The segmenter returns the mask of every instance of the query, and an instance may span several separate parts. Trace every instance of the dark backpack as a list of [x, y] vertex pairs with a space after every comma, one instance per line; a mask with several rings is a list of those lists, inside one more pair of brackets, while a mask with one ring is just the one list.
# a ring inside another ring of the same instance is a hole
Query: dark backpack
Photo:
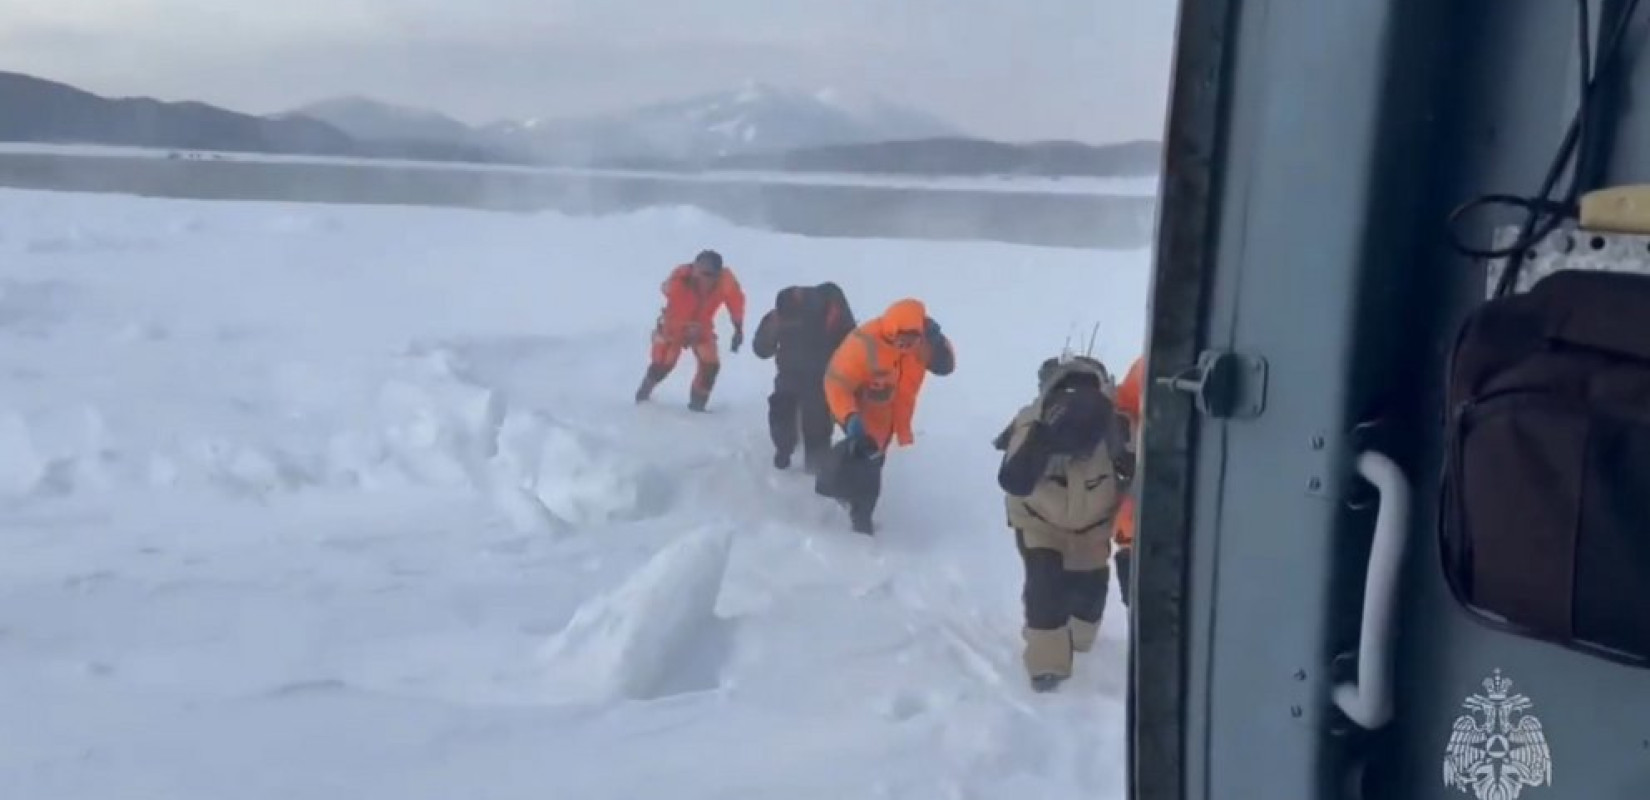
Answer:
[[1474, 312], [1458, 334], [1448, 374], [1449, 419], [1440, 530], [1446, 577], [1456, 599], [1503, 629], [1623, 661], [1650, 665], [1650, 275], [1566, 270], [1542, 279], [1527, 293], [1492, 300]]

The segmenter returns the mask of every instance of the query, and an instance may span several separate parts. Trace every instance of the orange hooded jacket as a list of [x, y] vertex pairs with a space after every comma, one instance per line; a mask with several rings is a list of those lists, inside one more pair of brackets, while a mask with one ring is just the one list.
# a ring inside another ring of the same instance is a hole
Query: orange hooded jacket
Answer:
[[696, 274], [692, 264], [683, 264], [675, 268], [660, 286], [667, 302], [659, 317], [659, 329], [667, 338], [684, 342], [696, 333], [700, 339], [715, 340], [714, 318], [717, 311], [725, 304], [734, 328], [742, 330], [745, 317], [746, 299], [739, 281], [731, 269], [723, 267], [712, 281], [706, 281]]
[[[1144, 366], [1143, 357], [1137, 357], [1116, 392], [1116, 409], [1130, 421], [1131, 439], [1139, 448], [1138, 435], [1142, 418], [1142, 384], [1144, 376]], [[1119, 547], [1132, 547], [1135, 527], [1135, 510], [1134, 491], [1129, 491], [1121, 501], [1114, 530], [1114, 543]]]
[[927, 373], [950, 375], [955, 365], [953, 346], [943, 335], [931, 342], [924, 335], [928, 320], [924, 304], [914, 299], [904, 299], [892, 304], [882, 316], [863, 323], [843, 340], [831, 359], [824, 381], [827, 404], [837, 424], [844, 424], [849, 416], [858, 413], [865, 430], [881, 450], [886, 450], [891, 439], [904, 447], [915, 442], [911, 426], [917, 401]]

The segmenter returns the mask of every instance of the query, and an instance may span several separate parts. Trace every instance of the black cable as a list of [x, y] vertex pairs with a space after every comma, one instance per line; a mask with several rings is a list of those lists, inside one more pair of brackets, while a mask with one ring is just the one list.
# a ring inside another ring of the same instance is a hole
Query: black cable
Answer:
[[[1577, 16], [1578, 26], [1579, 89], [1578, 98], [1587, 98], [1593, 78], [1599, 70], [1599, 62], [1594, 59], [1591, 50], [1590, 4], [1588, 0], [1578, 0]], [[1578, 101], [1577, 130], [1577, 140], [1582, 143], [1578, 149], [1572, 171], [1572, 192], [1575, 183], [1588, 177], [1584, 172], [1584, 156], [1589, 155], [1591, 142], [1588, 137], [1590, 130], [1589, 108]]]
[[[1550, 233], [1566, 218], [1572, 218], [1578, 215], [1572, 204], [1579, 194], [1576, 182], [1580, 177], [1574, 173], [1564, 200], [1556, 200], [1550, 195], [1575, 152], [1594, 83], [1591, 79], [1593, 65], [1586, 60], [1590, 52], [1590, 0], [1577, 0], [1578, 40], [1578, 54], [1580, 58], [1581, 90], [1575, 113], [1534, 197], [1522, 197], [1510, 195], [1484, 195], [1467, 202], [1453, 211], [1448, 219], [1454, 249], [1472, 258], [1487, 259], [1512, 257], [1513, 264], [1519, 262], [1523, 253]], [[1455, 227], [1462, 216], [1476, 208], [1495, 204], [1516, 206], [1528, 212], [1513, 243], [1503, 248], [1482, 249], [1474, 248], [1461, 242]], [[1503, 278], [1514, 270], [1503, 271]]]
[[[1582, 168], [1593, 163], [1590, 141], [1582, 137], [1583, 129], [1593, 115], [1596, 94], [1604, 79], [1599, 65], [1609, 68], [1617, 64], [1616, 58], [1640, 0], [1629, 0], [1593, 61], [1581, 65], [1582, 87], [1576, 110], [1553, 162], [1549, 169], [1537, 198], [1524, 206], [1531, 211], [1511, 246], [1490, 252], [1490, 257], [1504, 257], [1508, 259], [1494, 291], [1494, 297], [1503, 297], [1511, 292], [1524, 265], [1526, 252], [1555, 230], [1567, 219], [1577, 219], [1579, 197], [1590, 183]], [[1590, 33], [1588, 0], [1578, 0], [1578, 38], [1582, 43], [1577, 54], [1589, 54], [1587, 43]], [[1552, 209], [1549, 196], [1568, 163], [1572, 166], [1569, 186], [1557, 209]]]
[[[1603, 78], [1599, 66], [1613, 67], [1640, 0], [1629, 0], [1594, 59], [1591, 46], [1591, 0], [1577, 0], [1579, 75], [1581, 93], [1575, 111], [1539, 189], [1533, 197], [1499, 194], [1479, 196], [1455, 209], [1447, 219], [1452, 247], [1459, 253], [1475, 259], [1507, 258], [1508, 262], [1497, 283], [1495, 297], [1505, 296], [1515, 284], [1527, 251], [1555, 230], [1565, 221], [1579, 216], [1578, 200], [1589, 181], [1581, 168], [1592, 163], [1592, 155], [1582, 135], [1591, 115], [1593, 99]], [[1505, 247], [1481, 249], [1463, 243], [1457, 229], [1459, 220], [1473, 210], [1488, 205], [1504, 205], [1524, 209], [1526, 215], [1513, 242]], [[1554, 188], [1572, 161], [1574, 165], [1566, 191], [1560, 199], [1552, 197]]]

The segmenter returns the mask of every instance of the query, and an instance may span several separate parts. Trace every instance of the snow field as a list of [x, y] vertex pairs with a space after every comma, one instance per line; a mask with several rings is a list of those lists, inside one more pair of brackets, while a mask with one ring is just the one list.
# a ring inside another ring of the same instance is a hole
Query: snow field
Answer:
[[[669, 209], [594, 220], [432, 209], [192, 202], [0, 191], [0, 537], [0, 796], [71, 798], [588, 798], [675, 797], [1089, 798], [1121, 795], [1123, 619], [1115, 595], [1101, 641], [1058, 695], [1031, 694], [1019, 665], [1019, 567], [995, 485], [991, 438], [1032, 392], [1037, 362], [1100, 322], [1096, 354], [1119, 372], [1138, 351], [1143, 330], [1146, 256], [985, 244], [811, 239], [739, 229], [696, 211]], [[721, 250], [749, 293], [749, 331], [783, 285], [837, 280], [863, 320], [904, 295], [921, 297], [958, 346], [958, 373], [929, 380], [918, 410], [916, 446], [891, 455], [875, 540], [848, 533], [843, 511], [813, 494], [808, 476], [772, 470], [764, 422], [772, 364], [728, 353], [709, 415], [685, 410], [691, 355], [642, 408], [631, 404], [667, 269], [705, 246]]]

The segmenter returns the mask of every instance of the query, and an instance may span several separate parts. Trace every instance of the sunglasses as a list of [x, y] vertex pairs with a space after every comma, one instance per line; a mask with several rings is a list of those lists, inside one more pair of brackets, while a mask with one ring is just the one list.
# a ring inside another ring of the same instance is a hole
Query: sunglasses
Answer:
[[893, 340], [895, 346], [903, 349], [913, 347], [919, 342], [922, 337], [921, 332], [915, 331], [899, 331], [894, 335]]

